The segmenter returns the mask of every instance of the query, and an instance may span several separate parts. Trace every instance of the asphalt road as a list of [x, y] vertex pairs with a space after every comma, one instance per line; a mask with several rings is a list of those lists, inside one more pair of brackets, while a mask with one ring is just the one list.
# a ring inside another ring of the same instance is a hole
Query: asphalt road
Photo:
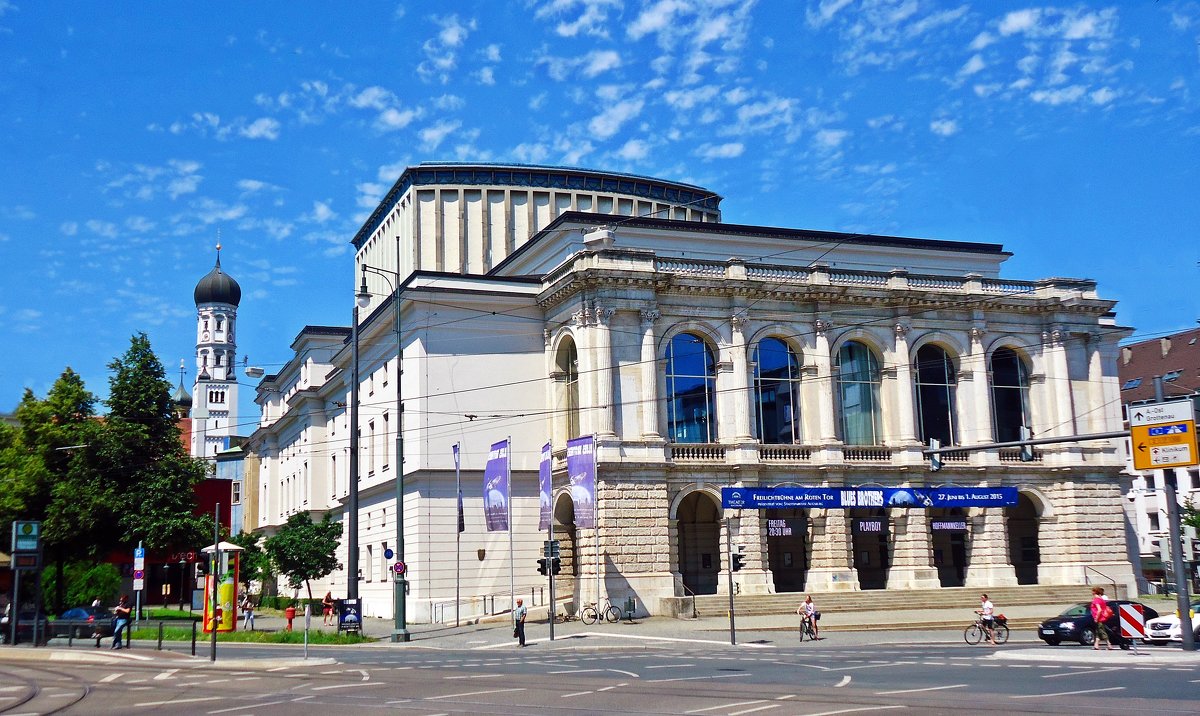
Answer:
[[375, 646], [311, 648], [311, 662], [301, 662], [297, 648], [221, 644], [217, 666], [177, 654], [135, 650], [116, 653], [72, 652], [62, 658], [100, 659], [106, 663], [34, 659], [0, 649], [0, 714], [127, 714], [167, 709], [176, 714], [322, 714], [392, 710], [411, 716], [442, 714], [681, 714], [689, 716], [808, 716], [899, 711], [924, 714], [991, 713], [1123, 714], [1146, 710], [1162, 714], [1194, 714], [1200, 691], [1200, 662], [1134, 654], [1025, 644], [993, 648], [950, 643], [850, 644], [832, 638], [800, 645], [744, 644], [738, 646], [700, 641], [628, 640], [577, 637], [518, 648], [506, 639], [470, 647]]

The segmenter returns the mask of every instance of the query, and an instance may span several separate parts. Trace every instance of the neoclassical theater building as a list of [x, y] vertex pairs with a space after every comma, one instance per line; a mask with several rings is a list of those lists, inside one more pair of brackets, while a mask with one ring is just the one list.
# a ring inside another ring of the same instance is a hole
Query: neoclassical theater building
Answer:
[[[545, 443], [553, 454], [553, 524], [564, 558], [558, 584], [576, 604], [595, 600], [598, 590], [618, 604], [634, 596], [640, 612], [662, 613], [670, 597], [726, 592], [732, 550], [745, 562], [732, 576], [738, 594], [1085, 584], [1093, 572], [1129, 587], [1135, 582], [1126, 554], [1119, 474], [1125, 461], [1117, 441], [1066, 442], [1042, 446], [1025, 462], [1016, 448], [949, 452], [936, 473], [922, 452], [932, 439], [963, 448], [1021, 439], [1024, 427], [1038, 439], [1119, 430], [1121, 422], [1116, 366], [1118, 340], [1127, 334], [1090, 279], [1000, 277], [1008, 253], [999, 245], [722, 223], [719, 195], [702, 187], [639, 176], [567, 168], [427, 162], [407, 169], [353, 239], [356, 255], [344, 278], [347, 313], [364, 280], [371, 300], [359, 315], [359, 425], [350, 426], [353, 341], [347, 326], [306, 326], [297, 334], [291, 361], [257, 387], [262, 418], [249, 447], [258, 457], [258, 528], [270, 533], [298, 510], [359, 524], [360, 589], [367, 615], [393, 616], [388, 551], [396, 546], [396, 476], [405, 472], [404, 531], [411, 622], [448, 620], [507, 608], [512, 580], [518, 594], [544, 604], [546, 580], [536, 570], [547, 533], [539, 530], [538, 462]], [[727, 486], [909, 486], [1016, 487], [1019, 500], [1009, 507], [722, 510], [720, 489]], [[513, 535], [485, 531], [480, 480], [490, 444], [511, 438]], [[577, 528], [565, 467], [566, 440], [594, 435], [597, 470], [596, 529]], [[358, 515], [348, 514], [350, 430], [360, 434]], [[312, 588], [344, 595], [349, 576], [343, 568]], [[458, 532], [456, 483], [462, 485], [465, 531]]]

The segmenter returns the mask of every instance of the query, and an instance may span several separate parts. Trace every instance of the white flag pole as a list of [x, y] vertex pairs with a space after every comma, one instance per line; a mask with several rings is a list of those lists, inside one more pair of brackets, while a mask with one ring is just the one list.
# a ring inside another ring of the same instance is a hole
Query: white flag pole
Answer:
[[460, 444], [456, 442], [454, 446], [456, 481], [456, 523], [455, 527], [456, 533], [456, 599], [455, 603], [456, 621], [456, 627], [460, 626], [460, 611], [461, 549], [461, 531], [459, 527], [459, 512], [462, 498], [460, 472]]

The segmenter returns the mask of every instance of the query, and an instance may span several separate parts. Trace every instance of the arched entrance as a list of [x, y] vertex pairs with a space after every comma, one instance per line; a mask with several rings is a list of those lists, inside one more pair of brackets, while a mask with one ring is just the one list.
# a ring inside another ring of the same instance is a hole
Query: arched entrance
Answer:
[[1005, 508], [1009, 545], [1009, 557], [1015, 571], [1018, 584], [1038, 584], [1038, 567], [1040, 563], [1039, 530], [1040, 511], [1032, 498], [1025, 493], [1020, 493], [1017, 505]]
[[854, 558], [853, 563], [858, 575], [859, 585], [861, 590], [885, 589], [890, 562], [890, 526], [886, 508], [871, 508], [869, 509], [852, 509], [847, 511], [851, 523]]
[[684, 585], [696, 594], [716, 594], [721, 563], [719, 508], [716, 502], [707, 494], [697, 491], [684, 496], [677, 509], [678, 555], [678, 570]]
[[968, 563], [966, 546], [967, 524], [965, 513], [961, 508], [933, 508], [928, 510], [928, 520], [933, 552], [934, 564], [938, 571], [940, 587], [961, 587], [965, 585], [965, 577]]
[[766, 520], [767, 531], [768, 566], [772, 573], [776, 592], [797, 592], [804, 590], [806, 573], [809, 563], [807, 538], [808, 526], [808, 516], [805, 510], [797, 508], [783, 508], [763, 512]]

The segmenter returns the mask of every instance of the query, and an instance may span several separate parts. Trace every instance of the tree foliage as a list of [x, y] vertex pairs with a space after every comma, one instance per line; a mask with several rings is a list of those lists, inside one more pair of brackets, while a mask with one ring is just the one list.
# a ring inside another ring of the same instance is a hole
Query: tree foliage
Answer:
[[59, 578], [57, 565], [52, 565], [43, 570], [42, 579], [44, 606], [52, 613], [62, 612], [66, 608], [90, 605], [94, 599], [100, 599], [102, 604], [111, 605], [116, 602], [122, 579], [119, 571], [113, 564], [77, 561], [68, 563], [63, 567], [65, 600], [63, 605], [57, 605], [52, 602], [52, 595], [58, 591]]
[[342, 532], [342, 523], [333, 521], [328, 512], [320, 523], [313, 523], [306, 511], [291, 516], [275, 535], [266, 539], [265, 549], [278, 573], [287, 578], [288, 585], [293, 589], [299, 589], [302, 585], [306, 587], [310, 600], [312, 596], [310, 581], [325, 577], [337, 567], [335, 552]]
[[262, 544], [262, 537], [261, 533], [245, 532], [241, 532], [229, 538], [230, 542], [243, 548], [240, 566], [240, 581], [249, 589], [250, 584], [254, 582], [263, 583], [270, 575], [270, 559]]

